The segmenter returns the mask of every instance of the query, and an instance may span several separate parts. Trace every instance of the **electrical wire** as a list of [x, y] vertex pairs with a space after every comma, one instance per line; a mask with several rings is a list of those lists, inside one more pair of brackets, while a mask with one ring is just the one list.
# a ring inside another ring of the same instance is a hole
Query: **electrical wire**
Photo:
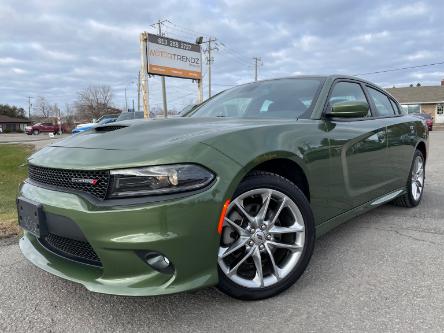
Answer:
[[396, 71], [412, 69], [440, 65], [444, 64], [444, 61], [440, 62], [426, 64], [411, 66], [395, 68], [393, 69], [381, 70], [373, 72], [362, 73], [356, 74], [352, 74], [355, 76], [360, 76], [367, 75], [384, 73]]

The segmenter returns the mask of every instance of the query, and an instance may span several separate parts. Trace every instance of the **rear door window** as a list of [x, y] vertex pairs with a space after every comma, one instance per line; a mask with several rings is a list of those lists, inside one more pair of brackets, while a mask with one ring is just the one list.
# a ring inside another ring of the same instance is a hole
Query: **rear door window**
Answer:
[[393, 108], [389, 99], [386, 95], [379, 91], [370, 87], [367, 87], [370, 96], [374, 103], [376, 110], [376, 116], [383, 117], [389, 116], [393, 116], [395, 113]]

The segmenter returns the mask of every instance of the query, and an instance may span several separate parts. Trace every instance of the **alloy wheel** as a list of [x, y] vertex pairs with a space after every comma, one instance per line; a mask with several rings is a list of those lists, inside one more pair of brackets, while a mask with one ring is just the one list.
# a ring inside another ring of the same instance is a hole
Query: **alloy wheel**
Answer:
[[241, 286], [249, 288], [260, 288], [272, 286], [283, 279], [291, 273], [300, 260], [304, 248], [305, 238], [305, 226], [303, 217], [298, 207], [291, 198], [279, 191], [267, 188], [260, 188], [245, 192], [233, 200], [229, 206], [224, 220], [221, 241], [218, 256], [218, 262], [222, 272], [232, 281]]
[[416, 156], [412, 170], [411, 179], [411, 187], [412, 195], [415, 201], [418, 201], [421, 196], [423, 190], [424, 184], [424, 162], [422, 157], [420, 156]]

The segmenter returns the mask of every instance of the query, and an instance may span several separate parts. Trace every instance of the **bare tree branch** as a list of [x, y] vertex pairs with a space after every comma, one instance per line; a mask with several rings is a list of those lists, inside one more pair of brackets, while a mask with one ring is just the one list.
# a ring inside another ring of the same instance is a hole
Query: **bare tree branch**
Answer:
[[97, 119], [103, 115], [109, 113], [115, 113], [116, 109], [112, 107], [112, 100], [113, 94], [110, 86], [104, 85], [98, 85], [94, 86], [90, 86], [82, 90], [78, 94], [78, 98], [75, 104], [76, 113], [82, 118]]

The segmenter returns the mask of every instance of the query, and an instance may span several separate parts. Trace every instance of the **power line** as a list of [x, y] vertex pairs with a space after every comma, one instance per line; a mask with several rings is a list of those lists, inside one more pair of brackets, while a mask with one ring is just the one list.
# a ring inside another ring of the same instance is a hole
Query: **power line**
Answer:
[[358, 76], [367, 75], [384, 73], [396, 71], [411, 69], [427, 67], [431, 66], [440, 65], [444, 64], [444, 61], [440, 62], [426, 64], [418, 65], [413, 66], [403, 67], [391, 69], [383, 70], [372, 72], [356, 74], [352, 74], [355, 76]]

